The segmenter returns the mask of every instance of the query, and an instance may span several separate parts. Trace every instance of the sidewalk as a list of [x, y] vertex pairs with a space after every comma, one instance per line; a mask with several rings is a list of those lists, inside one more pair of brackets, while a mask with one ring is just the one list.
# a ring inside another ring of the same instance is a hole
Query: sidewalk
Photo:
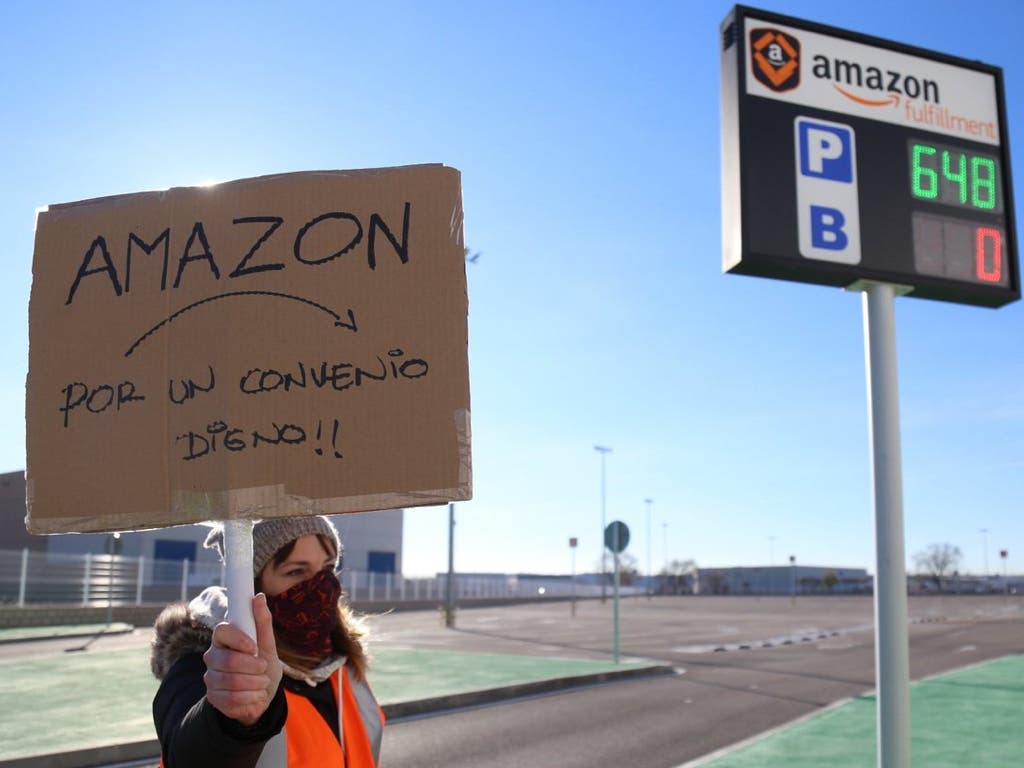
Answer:
[[[1020, 728], [1019, 714], [1024, 703], [1024, 657], [1017, 654], [911, 683], [911, 765], [930, 768], [1008, 768], [1020, 764], [1024, 753], [1024, 730]], [[844, 702], [771, 733], [689, 763], [678, 768], [822, 768], [873, 768], [876, 764], [876, 698], [872, 695]]]
[[[149, 648], [141, 645], [110, 650], [96, 644], [85, 653], [63, 653], [0, 660], [0, 701], [5, 702], [0, 723], [0, 768], [69, 768], [115, 760], [135, 760], [159, 754], [151, 717], [151, 703], [158, 686], [149, 669]], [[673, 674], [669, 666], [626, 658], [619, 664], [602, 659], [500, 652], [496, 653], [382, 645], [372, 645], [371, 684], [389, 719], [412, 716], [641, 675]], [[61, 639], [92, 636], [102, 627], [61, 628], [50, 636]], [[30, 630], [4, 630], [2, 640], [45, 638], [44, 632], [55, 627]], [[48, 723], [60, 723], [60, 728], [39, 728], [41, 712]], [[148, 628], [138, 630], [148, 636]]]

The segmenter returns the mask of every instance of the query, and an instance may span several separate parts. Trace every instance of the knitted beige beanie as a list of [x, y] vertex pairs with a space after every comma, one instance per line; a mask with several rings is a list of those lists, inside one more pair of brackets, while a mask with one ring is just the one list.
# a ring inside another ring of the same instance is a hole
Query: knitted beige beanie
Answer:
[[[265, 566], [282, 547], [303, 536], [320, 534], [334, 541], [336, 554], [335, 569], [340, 566], [343, 548], [336, 529], [329, 519], [323, 516], [306, 516], [289, 518], [277, 518], [260, 521], [253, 525], [253, 576], [258, 576]], [[223, 526], [217, 523], [209, 533], [204, 543], [204, 548], [215, 549], [224, 560]]]

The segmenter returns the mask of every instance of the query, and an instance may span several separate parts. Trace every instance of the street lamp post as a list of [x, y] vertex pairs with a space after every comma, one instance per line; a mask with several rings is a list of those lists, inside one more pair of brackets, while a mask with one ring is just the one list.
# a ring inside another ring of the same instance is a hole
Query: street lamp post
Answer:
[[114, 569], [114, 558], [121, 553], [122, 549], [121, 535], [118, 531], [109, 535], [106, 541], [106, 551], [108, 555], [107, 611], [106, 620], [106, 626], [109, 628], [112, 622], [113, 571]]
[[605, 458], [606, 454], [611, 452], [612, 448], [595, 445], [594, 450], [600, 453], [601, 461], [601, 531], [598, 539], [601, 543], [601, 600], [604, 604], [607, 599], [606, 591], [607, 583], [606, 552], [606, 547], [604, 543], [604, 533], [606, 526], [606, 491]]
[[790, 555], [789, 560], [791, 568], [791, 605], [795, 605], [796, 589], [796, 559], [794, 555]]
[[668, 523], [663, 521], [662, 523], [663, 537], [663, 566], [667, 571], [669, 566], [667, 544], [667, 531]]
[[455, 506], [453, 502], [448, 504], [448, 568], [446, 584], [445, 606], [444, 610], [445, 626], [449, 628], [455, 628], [456, 603], [455, 596], [454, 550]]
[[984, 573], [983, 571], [984, 579], [987, 581], [989, 577], [988, 550], [987, 545], [987, 536], [989, 529], [987, 528], [978, 529], [983, 536]]
[[1003, 568], [1004, 582], [1003, 586], [1004, 590], [1004, 604], [1008, 601], [1009, 591], [1007, 568], [1007, 564], [1008, 550], [1004, 549], [1000, 549], [1000, 557], [1003, 563]]
[[578, 540], [575, 536], [569, 539], [569, 544], [571, 551], [571, 603], [571, 616], [576, 617], [576, 551]]
[[647, 568], [648, 582], [647, 589], [649, 600], [653, 593], [653, 577], [651, 555], [651, 507], [653, 500], [649, 498], [644, 500], [647, 508]]

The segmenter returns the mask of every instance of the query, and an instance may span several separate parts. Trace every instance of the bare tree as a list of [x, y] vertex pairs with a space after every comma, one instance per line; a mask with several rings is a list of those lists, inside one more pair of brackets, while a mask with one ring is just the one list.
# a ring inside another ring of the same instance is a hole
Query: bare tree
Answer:
[[692, 591], [688, 582], [692, 580], [692, 575], [696, 569], [696, 562], [691, 559], [674, 559], [663, 568], [659, 575], [659, 592], [669, 594], [681, 594]]
[[632, 586], [639, 574], [638, 563], [637, 557], [628, 552], [622, 552], [619, 556], [620, 582], [623, 586]]
[[937, 589], [941, 591], [943, 586], [943, 580], [947, 574], [957, 570], [962, 554], [960, 548], [948, 543], [932, 544], [925, 550], [916, 554], [914, 558], [917, 568], [926, 573], [935, 584]]
[[663, 573], [678, 575], [683, 575], [692, 571], [696, 566], [696, 562], [692, 559], [672, 559], [663, 570]]
[[[624, 551], [619, 554], [619, 561], [620, 583], [623, 586], [631, 586], [639, 575], [638, 562], [636, 556], [629, 552]], [[614, 576], [614, 570], [609, 566], [607, 574], [608, 583], [611, 583]], [[596, 571], [600, 572], [602, 567], [601, 561], [597, 560], [594, 567]], [[614, 555], [609, 555], [609, 562], [613, 562]]]

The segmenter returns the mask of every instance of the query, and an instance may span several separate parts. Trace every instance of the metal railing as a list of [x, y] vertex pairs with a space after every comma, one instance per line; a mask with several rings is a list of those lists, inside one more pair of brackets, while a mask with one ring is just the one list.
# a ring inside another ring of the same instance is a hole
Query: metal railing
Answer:
[[[224, 585], [223, 565], [216, 563], [98, 554], [76, 555], [25, 550], [0, 550], [0, 605], [13, 606], [56, 604], [90, 607], [163, 603], [191, 599], [209, 585]], [[589, 597], [601, 594], [600, 585], [561, 577], [528, 577], [500, 575], [456, 575], [454, 585], [456, 599], [496, 599]], [[444, 574], [421, 578], [406, 578], [400, 574], [357, 571], [346, 568], [339, 576], [351, 603], [380, 603], [443, 602], [448, 577]], [[624, 588], [625, 595], [644, 590]]]

